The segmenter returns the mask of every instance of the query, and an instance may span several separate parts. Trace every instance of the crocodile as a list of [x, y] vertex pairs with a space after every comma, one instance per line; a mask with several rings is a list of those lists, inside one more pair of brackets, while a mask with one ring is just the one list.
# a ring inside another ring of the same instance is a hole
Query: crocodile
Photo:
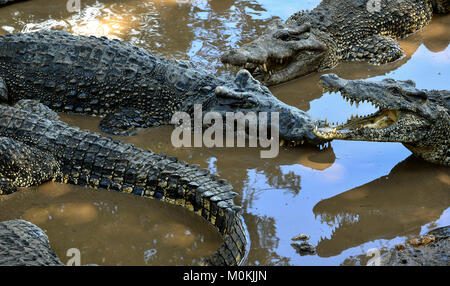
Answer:
[[224, 64], [247, 68], [259, 80], [268, 86], [278, 84], [318, 71], [330, 69], [343, 61], [367, 61], [372, 64], [379, 65], [391, 62], [401, 58], [404, 54], [397, 40], [405, 37], [421, 29], [430, 23], [433, 13], [450, 13], [450, 2], [446, 0], [346, 0], [339, 1], [331, 0], [323, 0], [316, 8], [310, 11], [301, 11], [293, 15], [284, 23], [280, 20], [274, 21], [260, 37], [251, 42], [225, 53], [221, 58]]
[[323, 88], [325, 92], [340, 92], [341, 96], [351, 103], [359, 104], [367, 101], [379, 109], [376, 113], [361, 117], [353, 117], [343, 124], [334, 126], [329, 124], [325, 127], [316, 127], [314, 131], [317, 136], [330, 140], [335, 139], [359, 141], [400, 142], [417, 157], [432, 163], [450, 166], [450, 91], [442, 90], [422, 90], [417, 88], [412, 80], [404, 80], [384, 79], [380, 81], [352, 80], [343, 79], [334, 74], [326, 74], [319, 77], [319, 83]]
[[225, 180], [219, 178], [205, 169], [179, 161], [174, 157], [169, 157], [144, 150], [99, 134], [81, 130], [54, 118], [57, 114], [42, 104], [32, 100], [22, 100], [13, 106], [0, 104], [0, 194], [10, 194], [19, 188], [37, 185], [47, 181], [51, 181], [126, 193], [159, 200], [187, 208], [211, 223], [223, 237], [223, 242], [213, 255], [202, 260], [204, 265], [240, 265], [245, 262], [250, 242], [243, 220], [240, 214], [240, 208], [234, 204], [233, 200], [237, 194], [233, 191], [233, 187]]
[[254, 79], [248, 71], [240, 70], [235, 77], [217, 77], [187, 61], [171, 60], [156, 57], [144, 49], [118, 40], [73, 35], [60, 31], [40, 31], [31, 33], [11, 34], [0, 37], [0, 76], [3, 80], [3, 90], [0, 94], [0, 101], [12, 104], [21, 99], [31, 99], [38, 100], [58, 112], [66, 112], [102, 116], [100, 124], [101, 130], [107, 133], [117, 135], [131, 135], [135, 129], [165, 125], [171, 125], [172, 116], [179, 111], [195, 115], [195, 105], [201, 105], [203, 113], [216, 112], [225, 118], [227, 113], [242, 113], [277, 112], [279, 116], [279, 139], [287, 144], [296, 146], [302, 144], [319, 145], [326, 143], [313, 134], [314, 125], [324, 125], [322, 121], [313, 118], [305, 112], [280, 101], [267, 88]]

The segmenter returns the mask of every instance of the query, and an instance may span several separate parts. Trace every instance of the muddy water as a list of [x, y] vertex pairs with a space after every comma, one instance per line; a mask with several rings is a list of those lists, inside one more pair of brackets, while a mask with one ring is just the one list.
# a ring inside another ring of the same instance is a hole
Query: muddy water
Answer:
[[51, 246], [64, 264], [73, 256], [68, 256], [68, 249], [76, 248], [80, 250], [82, 264], [114, 265], [195, 265], [200, 262], [200, 258], [209, 256], [220, 246], [221, 239], [218, 233], [200, 217], [182, 208], [169, 205], [156, 201], [114, 192], [89, 190], [84, 188], [50, 183], [38, 187], [22, 190], [11, 195], [0, 197], [0, 221], [21, 218], [31, 222], [45, 230], [51, 241]]
[[[412, 158], [410, 152], [400, 144], [334, 141], [329, 148], [321, 151], [313, 148], [281, 149], [277, 159], [260, 159], [258, 149], [248, 148], [215, 149], [201, 148], [173, 148], [170, 142], [171, 127], [143, 130], [137, 136], [119, 139], [156, 152], [174, 155], [191, 163], [196, 163], [227, 179], [241, 196], [236, 201], [243, 206], [243, 214], [252, 242], [248, 265], [329, 265], [350, 264], [348, 257], [359, 257], [365, 264], [367, 251], [372, 248], [391, 247], [406, 237], [423, 233], [434, 227], [448, 225], [450, 221], [450, 173], [448, 168], [434, 166]], [[225, 72], [218, 59], [221, 53], [233, 46], [247, 42], [262, 31], [273, 18], [285, 19], [296, 10], [312, 8], [321, 1], [277, 1], [271, 0], [249, 1], [242, 0], [178, 1], [82, 1], [81, 13], [66, 12], [65, 1], [49, 1], [33, 0], [0, 9], [0, 33], [38, 30], [46, 28], [63, 29], [74, 33], [101, 35], [125, 40], [144, 47], [156, 54], [171, 58], [188, 59], [218, 74]], [[381, 78], [410, 79], [416, 81], [418, 87], [432, 89], [450, 89], [450, 16], [435, 16], [430, 26], [400, 42], [407, 56], [394, 63], [377, 67], [362, 63], [346, 63], [340, 65], [332, 71], [345, 78]], [[365, 114], [375, 111], [369, 106], [351, 107], [338, 95], [323, 94], [317, 83], [318, 73], [271, 89], [278, 98], [318, 117], [340, 122], [345, 120], [352, 114]], [[300, 256], [291, 245], [291, 237], [303, 232], [311, 237], [310, 243], [317, 246], [317, 256]], [[98, 118], [62, 115], [64, 121], [98, 132]], [[52, 228], [64, 230], [64, 225], [52, 220]], [[114, 239], [105, 233], [102, 238], [106, 245]], [[63, 239], [63, 235], [50, 235], [52, 241]], [[84, 243], [83, 248], [95, 248], [99, 245]], [[111, 215], [111, 221], [118, 219]]]

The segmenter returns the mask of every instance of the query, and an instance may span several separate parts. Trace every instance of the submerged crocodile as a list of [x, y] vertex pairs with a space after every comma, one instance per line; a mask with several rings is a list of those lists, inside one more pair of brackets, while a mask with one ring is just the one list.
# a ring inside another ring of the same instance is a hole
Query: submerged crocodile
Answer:
[[189, 62], [168, 60], [163, 58], [157, 58], [144, 49], [119, 41], [93, 37], [77, 36], [61, 31], [41, 31], [32, 33], [8, 35], [0, 37], [0, 76], [4, 81], [4, 92], [0, 93], [2, 101], [12, 104], [21, 99], [35, 99], [59, 112], [71, 112], [105, 117], [100, 124], [102, 131], [112, 134], [125, 134], [135, 127], [149, 127], [171, 123], [172, 115], [178, 111], [194, 114], [194, 105], [201, 104], [204, 113], [214, 111], [225, 117], [227, 112], [241, 113], [256, 112], [279, 113], [279, 138], [287, 144], [296, 145], [303, 143], [320, 144], [325, 142], [313, 134], [314, 125], [324, 124], [304, 112], [281, 102], [264, 86], [257, 81], [245, 70], [240, 71], [235, 78], [217, 77], [206, 71], [195, 67]]
[[416, 89], [414, 81], [398, 81], [391, 79], [385, 79], [379, 82], [374, 82], [362, 80], [344, 80], [333, 74], [320, 76], [319, 83], [325, 91], [338, 92], [349, 102], [358, 104], [367, 101], [375, 105], [380, 110], [375, 113], [367, 116], [353, 118], [341, 125], [315, 128], [316, 135], [329, 140], [336, 139], [361, 141], [400, 142], [416, 156], [432, 163], [450, 166], [450, 91], [424, 90]]
[[403, 53], [396, 39], [401, 39], [419, 30], [431, 22], [433, 12], [438, 13], [450, 13], [450, 0], [345, 0], [341, 1], [331, 0], [323, 0], [316, 8], [309, 12], [302, 11], [293, 15], [284, 23], [276, 21], [258, 39], [222, 55], [222, 63], [248, 68], [254, 74], [256, 78], [267, 85], [279, 84], [316, 71], [321, 71], [332, 68], [342, 61], [367, 61], [372, 64], [383, 64], [394, 61], [402, 57]]
[[22, 100], [16, 106], [0, 105], [0, 194], [10, 194], [20, 187], [28, 187], [52, 180], [58, 182], [122, 192], [160, 200], [187, 208], [201, 216], [217, 228], [224, 240], [218, 251], [203, 261], [209, 265], [241, 265], [245, 260], [249, 245], [249, 241], [242, 218], [239, 213], [240, 208], [234, 205], [233, 198], [237, 195], [230, 184], [225, 180], [218, 178], [205, 169], [200, 169], [195, 165], [189, 165], [183, 162], [178, 162], [176, 158], [152, 153], [98, 134], [80, 130], [56, 119], [57, 115], [47, 107], [35, 101]]

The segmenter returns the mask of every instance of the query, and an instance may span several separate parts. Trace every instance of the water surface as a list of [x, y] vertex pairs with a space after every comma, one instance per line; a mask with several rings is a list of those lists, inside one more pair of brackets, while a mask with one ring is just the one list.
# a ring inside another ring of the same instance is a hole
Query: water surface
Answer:
[[[192, 164], [196, 163], [227, 179], [241, 196], [235, 201], [243, 207], [243, 214], [252, 242], [248, 265], [340, 265], [349, 257], [364, 256], [368, 249], [390, 247], [410, 236], [419, 234], [436, 227], [448, 225], [450, 221], [450, 173], [448, 168], [434, 166], [414, 158], [405, 147], [397, 143], [378, 143], [334, 141], [325, 151], [312, 148], [282, 149], [276, 159], [259, 159], [259, 149], [247, 148], [216, 149], [200, 148], [173, 148], [170, 142], [171, 126], [140, 131], [138, 136], [119, 139], [146, 149], [175, 156]], [[190, 60], [213, 73], [221, 74], [226, 72], [218, 59], [222, 53], [237, 45], [248, 42], [263, 31], [272, 20], [278, 18], [285, 20], [295, 11], [314, 8], [320, 1], [231, 0], [189, 1], [112, 1], [82, 1], [81, 13], [68, 13], [65, 8], [65, 1], [34, 0], [0, 8], [0, 33], [38, 30], [47, 28], [60, 29], [79, 34], [103, 35], [128, 41], [145, 48], [155, 54], [171, 58]], [[388, 77], [414, 80], [421, 89], [450, 89], [450, 16], [436, 16], [428, 27], [400, 42], [407, 55], [398, 61], [382, 66], [372, 66], [365, 63], [343, 63], [332, 71], [345, 78], [372, 78], [377, 80]], [[283, 101], [304, 110], [317, 117], [342, 122], [351, 114], [366, 114], [374, 111], [371, 106], [360, 105], [359, 109], [352, 107], [337, 95], [323, 94], [316, 81], [321, 74], [315, 74], [272, 88], [272, 92]], [[312, 244], [317, 246], [317, 255], [300, 256], [291, 245], [291, 238], [301, 233], [308, 234]], [[98, 132], [98, 118], [70, 115], [62, 115], [65, 122]], [[63, 239], [63, 235], [50, 235], [51, 242]], [[99, 247], [95, 244], [84, 243], [86, 249]], [[55, 229], [64, 229], [63, 225], [53, 222]], [[102, 237], [108, 241], [108, 234]]]

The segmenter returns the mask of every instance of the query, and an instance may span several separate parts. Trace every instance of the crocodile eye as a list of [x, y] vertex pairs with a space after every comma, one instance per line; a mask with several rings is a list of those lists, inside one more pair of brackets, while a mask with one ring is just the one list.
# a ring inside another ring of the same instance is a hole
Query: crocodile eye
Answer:
[[386, 89], [394, 95], [399, 96], [403, 95], [402, 94], [402, 90], [399, 87], [395, 86], [390, 86]]

